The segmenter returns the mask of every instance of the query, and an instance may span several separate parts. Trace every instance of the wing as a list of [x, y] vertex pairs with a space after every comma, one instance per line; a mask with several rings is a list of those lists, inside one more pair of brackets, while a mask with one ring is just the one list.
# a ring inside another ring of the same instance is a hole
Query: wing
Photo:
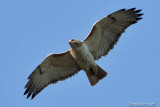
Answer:
[[32, 94], [32, 99], [47, 86], [50, 84], [55, 83], [58, 81], [60, 81], [72, 76], [76, 74], [80, 69], [79, 67], [74, 60], [71, 55], [69, 51], [66, 52], [61, 54], [52, 54], [46, 57], [42, 62], [31, 74], [28, 78], [29, 80], [25, 87], [26, 88], [27, 88], [24, 94], [24, 95], [28, 93], [28, 94], [27, 98], [31, 96]]
[[119, 39], [121, 35], [125, 30], [128, 27], [132, 24], [138, 23], [136, 22], [141, 19], [143, 18], [139, 17], [144, 14], [137, 14], [142, 10], [135, 10], [135, 8], [131, 8], [133, 9], [127, 9], [129, 10], [123, 9], [119, 10], [109, 15], [95, 23], [90, 33], [87, 38], [83, 41], [88, 47], [93, 55], [95, 59], [96, 60], [102, 57], [103, 56], [107, 55], [110, 50], [112, 49]]

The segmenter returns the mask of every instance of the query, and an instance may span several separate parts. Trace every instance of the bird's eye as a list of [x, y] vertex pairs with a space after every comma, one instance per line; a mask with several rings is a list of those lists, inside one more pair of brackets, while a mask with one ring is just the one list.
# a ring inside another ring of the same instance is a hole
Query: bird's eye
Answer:
[[77, 46], [78, 46], [78, 43], [75, 42], [74, 44]]

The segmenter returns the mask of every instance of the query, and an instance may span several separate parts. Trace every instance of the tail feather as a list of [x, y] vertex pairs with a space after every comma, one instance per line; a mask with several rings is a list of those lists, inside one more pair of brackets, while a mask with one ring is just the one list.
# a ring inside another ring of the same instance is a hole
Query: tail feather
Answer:
[[92, 72], [86, 73], [91, 85], [92, 86], [96, 85], [99, 81], [100, 80], [104, 78], [106, 76], [107, 76], [108, 73], [103, 70], [102, 68], [97, 65], [97, 69], [98, 73], [97, 75], [93, 74]]
[[92, 86], [93, 86], [97, 84], [99, 80], [98, 77], [93, 74], [88, 74], [87, 72], [87, 76], [91, 85]]
[[100, 80], [104, 78], [106, 76], [107, 76], [108, 73], [102, 69], [102, 68], [97, 65], [98, 75], [97, 75], [99, 79]]

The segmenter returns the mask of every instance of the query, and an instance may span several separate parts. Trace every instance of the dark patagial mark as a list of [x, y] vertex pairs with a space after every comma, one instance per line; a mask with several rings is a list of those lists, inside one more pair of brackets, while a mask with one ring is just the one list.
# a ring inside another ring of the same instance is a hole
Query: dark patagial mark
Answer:
[[115, 18], [110, 15], [107, 16], [114, 21], [113, 22], [113, 23], [118, 20], [115, 19]]
[[40, 74], [43, 74], [42, 69], [41, 71], [40, 64], [37, 68]]

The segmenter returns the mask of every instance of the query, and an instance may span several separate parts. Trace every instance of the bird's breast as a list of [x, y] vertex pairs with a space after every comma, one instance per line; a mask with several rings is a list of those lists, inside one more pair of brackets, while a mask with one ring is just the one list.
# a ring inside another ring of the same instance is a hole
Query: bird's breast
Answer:
[[86, 71], [90, 68], [88, 67], [95, 66], [95, 62], [92, 54], [85, 43], [83, 43], [83, 44], [80, 48], [74, 49], [71, 50], [71, 54], [72, 56], [80, 67], [82, 69], [85, 71]]

